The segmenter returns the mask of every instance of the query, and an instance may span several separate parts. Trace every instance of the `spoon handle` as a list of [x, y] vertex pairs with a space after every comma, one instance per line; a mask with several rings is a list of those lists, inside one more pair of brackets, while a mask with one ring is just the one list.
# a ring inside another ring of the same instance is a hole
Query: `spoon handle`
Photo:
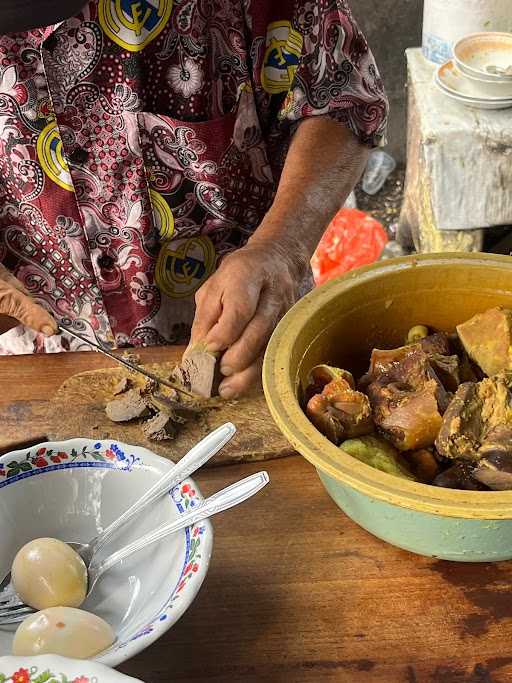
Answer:
[[91, 541], [89, 552], [89, 562], [92, 562], [92, 558], [110, 541], [112, 537], [136, 515], [156, 500], [180, 483], [203, 465], [222, 449], [235, 434], [237, 428], [231, 423], [226, 423], [209, 434], [197, 444], [176, 464], [170, 469], [168, 473], [151, 488], [126, 511], [106, 528], [103, 532]]
[[183, 514], [174, 522], [163, 525], [128, 545], [100, 563], [92, 562], [89, 568], [89, 588], [88, 593], [90, 593], [99, 577], [118, 563], [151, 544], [167, 536], [218, 513], [226, 510], [243, 502], [254, 495], [269, 482], [269, 477], [266, 471], [260, 471], [225, 488], [203, 501], [197, 506]]

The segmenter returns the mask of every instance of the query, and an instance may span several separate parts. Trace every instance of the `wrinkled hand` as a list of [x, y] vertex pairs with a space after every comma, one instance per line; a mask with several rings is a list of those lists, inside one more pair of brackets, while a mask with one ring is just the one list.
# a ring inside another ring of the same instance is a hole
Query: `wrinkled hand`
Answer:
[[20, 281], [9, 272], [5, 267], [0, 264], [0, 335], [20, 323], [37, 331], [49, 336], [57, 333], [57, 325], [54, 319], [40, 306], [34, 302]]
[[218, 269], [196, 293], [196, 313], [191, 335], [191, 345], [205, 339], [209, 351], [223, 352], [220, 369], [225, 378], [221, 383], [219, 391], [224, 398], [234, 398], [260, 382], [263, 354], [269, 339], [279, 320], [296, 301], [298, 289], [305, 269], [303, 259], [294, 256], [295, 249], [262, 240], [253, 240], [244, 247], [225, 257]]

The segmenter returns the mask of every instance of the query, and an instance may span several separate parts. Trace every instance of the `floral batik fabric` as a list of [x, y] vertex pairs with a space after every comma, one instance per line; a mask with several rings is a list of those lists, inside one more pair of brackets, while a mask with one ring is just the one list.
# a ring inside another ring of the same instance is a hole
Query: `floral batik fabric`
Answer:
[[[0, 261], [20, 279], [29, 292], [61, 322], [109, 346], [146, 345], [180, 342], [187, 337], [194, 315], [194, 293], [214, 271], [223, 256], [244, 245], [272, 203], [289, 143], [298, 122], [308, 116], [327, 115], [349, 127], [365, 144], [379, 145], [384, 136], [387, 107], [379, 72], [345, 0], [91, 0], [78, 15], [55, 26], [0, 37]], [[0, 337], [0, 354], [70, 349], [69, 341], [58, 337], [46, 340], [20, 326]]]

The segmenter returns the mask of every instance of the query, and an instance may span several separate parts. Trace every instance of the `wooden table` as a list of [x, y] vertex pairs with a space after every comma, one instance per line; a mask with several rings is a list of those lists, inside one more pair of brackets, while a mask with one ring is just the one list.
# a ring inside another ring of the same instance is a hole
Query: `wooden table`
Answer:
[[[341, 513], [322, 488], [313, 468], [299, 456], [266, 463], [272, 484], [249, 504], [215, 518], [214, 553], [209, 574], [195, 603], [175, 627], [150, 648], [121, 667], [124, 672], [148, 683], [179, 681], [217, 683], [280, 682], [287, 683], [335, 681], [360, 683], [504, 683], [512, 680], [512, 563], [490, 564], [453, 564], [422, 558], [394, 548], [369, 535]], [[110, 365], [108, 360], [88, 353], [40, 357], [0, 357], [1, 403], [33, 398], [47, 400], [66, 377], [85, 369]], [[202, 471], [197, 478], [206, 495], [260, 467], [256, 465], [238, 465]], [[157, 361], [165, 357], [166, 349], [149, 349], [142, 352], [144, 360]]]

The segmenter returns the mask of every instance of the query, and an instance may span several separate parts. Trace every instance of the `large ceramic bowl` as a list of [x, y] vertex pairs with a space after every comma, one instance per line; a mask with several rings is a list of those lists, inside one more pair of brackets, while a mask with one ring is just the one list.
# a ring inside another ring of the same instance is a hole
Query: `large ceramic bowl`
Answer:
[[8, 656], [0, 657], [0, 680], [6, 683], [130, 683], [144, 683], [138, 679], [126, 676], [110, 668], [96, 662], [72, 659], [51, 655], [43, 655], [31, 657], [14, 657]]
[[448, 331], [477, 313], [499, 304], [512, 307], [512, 258], [496, 255], [427, 255], [380, 262], [328, 283], [302, 299], [282, 320], [271, 339], [264, 362], [264, 388], [271, 413], [289, 442], [315, 466], [326, 489], [341, 509], [361, 526], [390, 543], [420, 554], [457, 561], [494, 561], [512, 558], [512, 492], [472, 492], [443, 489], [409, 481], [378, 471], [344, 453], [318, 432], [302, 412], [300, 399], [309, 370], [320, 362], [332, 362], [360, 374], [367, 369], [371, 348], [401, 346], [409, 327], [419, 323]]
[[[144, 449], [116, 442], [76, 439], [57, 443], [42, 444], [30, 450], [16, 451], [0, 458], [0, 576], [5, 576], [18, 549], [28, 541], [40, 537], [53, 537], [68, 541], [88, 541], [115, 519], [171, 468], [171, 462]], [[170, 628], [192, 603], [206, 575], [212, 550], [213, 536], [211, 524], [205, 521], [147, 547], [103, 576], [82, 607], [105, 619], [114, 629], [118, 638], [112, 647], [94, 658], [101, 663], [114, 667], [144, 649]], [[173, 521], [201, 499], [199, 488], [189, 479], [155, 504], [115, 539], [112, 548], [117, 549], [161, 524]], [[0, 630], [0, 656], [11, 654], [13, 628]]]

